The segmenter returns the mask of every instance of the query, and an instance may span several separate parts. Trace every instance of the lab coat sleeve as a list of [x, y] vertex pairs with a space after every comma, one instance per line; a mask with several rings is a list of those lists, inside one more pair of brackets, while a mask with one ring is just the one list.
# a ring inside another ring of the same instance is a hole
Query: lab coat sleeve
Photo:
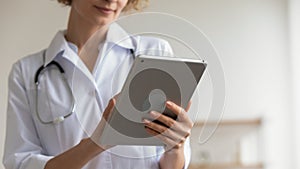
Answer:
[[45, 153], [41, 145], [33, 120], [30, 109], [25, 87], [24, 80], [25, 77], [22, 74], [22, 70], [19, 62], [14, 64], [9, 76], [8, 97], [7, 118], [6, 135], [4, 156], [3, 163], [6, 169], [43, 169], [48, 160], [52, 158], [51, 156], [42, 155]]
[[[187, 169], [191, 160], [191, 152], [190, 141], [190, 137], [188, 137], [185, 142], [184, 145], [184, 152], [185, 162], [184, 169]], [[163, 56], [168, 56], [175, 57], [171, 46], [170, 45], [167, 41], [162, 40], [161, 43], [162, 43], [161, 45], [163, 53]], [[161, 147], [157, 149], [159, 155], [160, 154], [162, 154], [163, 148]], [[161, 155], [158, 157], [158, 161], [161, 157]]]

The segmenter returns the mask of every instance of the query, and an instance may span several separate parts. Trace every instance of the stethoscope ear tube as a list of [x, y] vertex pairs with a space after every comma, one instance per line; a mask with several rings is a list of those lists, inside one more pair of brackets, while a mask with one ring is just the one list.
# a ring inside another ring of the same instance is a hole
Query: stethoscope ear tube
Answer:
[[47, 65], [45, 66], [43, 65], [37, 70], [35, 76], [34, 80], [35, 84], [37, 84], [39, 79], [39, 77], [42, 71], [43, 71], [49, 67], [53, 65], [57, 66], [58, 70], [59, 68], [60, 73], [64, 74], [65, 71], [64, 70], [61, 66], [62, 65], [59, 65], [56, 61], [52, 61]]
[[43, 65], [36, 71], [34, 79], [34, 82], [37, 86], [39, 82], [38, 81], [39, 76], [42, 70], [45, 69], [44, 65]]

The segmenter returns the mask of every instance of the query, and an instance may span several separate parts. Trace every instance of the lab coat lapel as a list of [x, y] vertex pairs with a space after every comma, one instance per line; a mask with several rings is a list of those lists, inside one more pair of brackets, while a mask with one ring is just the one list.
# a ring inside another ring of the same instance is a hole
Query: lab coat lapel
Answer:
[[[98, 92], [97, 91], [97, 86], [95, 80], [93, 76], [79, 57], [76, 52], [76, 50], [71, 49], [70, 44], [65, 40], [64, 35], [64, 31], [59, 31], [54, 38], [51, 43], [46, 52], [44, 63], [44, 65], [48, 65], [51, 61], [55, 59], [59, 60], [61, 65], [64, 65], [64, 70], [70, 70], [67, 75], [70, 87], [75, 98], [76, 106], [75, 108], [76, 114], [83, 130], [85, 131], [87, 135], [90, 135], [100, 120], [101, 114], [100, 112], [101, 108], [101, 101], [99, 97], [95, 97], [94, 91]], [[73, 69], [69, 69], [68, 65], [72, 65]], [[71, 64], [62, 63], [64, 62], [68, 62]], [[56, 58], [60, 56], [62, 58]]]
[[95, 80], [93, 76], [82, 61], [77, 54], [75, 55], [71, 53], [65, 53], [63, 56], [67, 59], [74, 64], [75, 68], [73, 74], [71, 75], [72, 79], [72, 88], [77, 105], [77, 117], [80, 122], [82, 127], [88, 136], [90, 136], [99, 122], [101, 117], [102, 109], [103, 111], [101, 98], [99, 96]]

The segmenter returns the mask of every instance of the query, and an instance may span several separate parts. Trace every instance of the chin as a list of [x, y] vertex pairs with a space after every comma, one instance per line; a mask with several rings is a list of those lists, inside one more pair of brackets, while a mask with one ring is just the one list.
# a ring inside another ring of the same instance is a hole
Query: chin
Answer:
[[115, 20], [107, 18], [98, 18], [96, 22], [97, 25], [100, 26], [105, 26], [110, 24], [115, 21]]

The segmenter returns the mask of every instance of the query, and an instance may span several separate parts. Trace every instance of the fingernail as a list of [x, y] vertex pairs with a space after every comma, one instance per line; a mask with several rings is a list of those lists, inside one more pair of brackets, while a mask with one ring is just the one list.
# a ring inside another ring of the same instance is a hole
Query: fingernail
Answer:
[[150, 111], [150, 114], [153, 115], [157, 115], [157, 112], [153, 111]]
[[168, 101], [166, 102], [167, 106], [172, 106], [172, 102]]
[[150, 121], [146, 119], [143, 119], [143, 122], [147, 124], [148, 123], [150, 123]]

